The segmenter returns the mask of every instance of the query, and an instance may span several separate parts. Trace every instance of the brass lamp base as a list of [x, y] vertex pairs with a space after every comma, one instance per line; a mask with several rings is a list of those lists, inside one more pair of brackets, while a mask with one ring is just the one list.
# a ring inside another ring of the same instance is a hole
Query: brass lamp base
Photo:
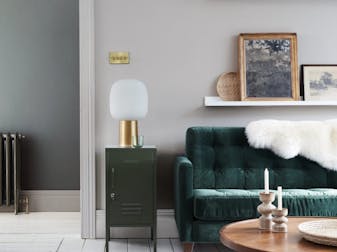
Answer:
[[132, 136], [138, 136], [138, 124], [136, 120], [121, 120], [119, 124], [119, 145], [122, 147], [131, 147], [132, 145]]

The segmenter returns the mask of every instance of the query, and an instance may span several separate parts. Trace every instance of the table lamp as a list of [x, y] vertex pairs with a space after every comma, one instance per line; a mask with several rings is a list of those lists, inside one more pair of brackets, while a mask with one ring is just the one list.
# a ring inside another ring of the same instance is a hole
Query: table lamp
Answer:
[[119, 120], [119, 145], [122, 147], [128, 147], [132, 145], [132, 137], [138, 138], [138, 125], [137, 120], [145, 117], [147, 113], [148, 109], [148, 95], [146, 87], [144, 83], [138, 80], [134, 79], [124, 79], [116, 81], [112, 86], [110, 93], [110, 112], [112, 117]]

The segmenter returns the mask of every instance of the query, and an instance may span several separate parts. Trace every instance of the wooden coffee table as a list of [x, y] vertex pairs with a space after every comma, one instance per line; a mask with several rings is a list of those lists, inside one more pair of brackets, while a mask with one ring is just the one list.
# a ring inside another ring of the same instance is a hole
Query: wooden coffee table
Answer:
[[236, 251], [245, 252], [252, 252], [271, 251], [280, 252], [278, 251], [287, 252], [295, 252], [302, 251], [309, 252], [316, 251], [314, 252], [337, 251], [337, 247], [321, 245], [310, 242], [303, 239], [297, 228], [300, 223], [308, 221], [312, 221], [322, 219], [319, 217], [288, 217], [288, 233], [274, 233], [270, 231], [258, 230], [258, 219], [235, 222], [225, 226], [220, 231], [220, 241], [226, 246]]

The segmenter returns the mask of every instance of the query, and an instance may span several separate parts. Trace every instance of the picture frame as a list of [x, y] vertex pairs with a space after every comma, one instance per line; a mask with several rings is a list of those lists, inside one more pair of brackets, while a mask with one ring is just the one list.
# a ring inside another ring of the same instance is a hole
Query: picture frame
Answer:
[[243, 33], [239, 35], [238, 42], [239, 79], [241, 91], [241, 100], [261, 101], [276, 100], [282, 101], [291, 100], [299, 100], [299, 85], [297, 55], [297, 37], [296, 33]]
[[302, 71], [302, 81], [304, 92], [304, 100], [308, 101], [327, 100], [337, 100], [337, 65], [329, 64], [316, 64], [312, 65], [301, 65]]

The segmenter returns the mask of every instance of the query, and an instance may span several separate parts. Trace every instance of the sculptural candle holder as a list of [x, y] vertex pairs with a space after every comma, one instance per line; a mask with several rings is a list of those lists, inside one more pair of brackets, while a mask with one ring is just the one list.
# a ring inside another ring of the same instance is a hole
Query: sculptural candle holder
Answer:
[[286, 208], [282, 208], [284, 209], [276, 209], [272, 210], [272, 216], [273, 214], [272, 222], [273, 220], [272, 231], [275, 232], [287, 232], [287, 224], [288, 220], [286, 217], [288, 214], [288, 209]]
[[263, 192], [261, 192], [259, 196], [259, 198], [262, 203], [257, 208], [258, 211], [261, 215], [259, 219], [259, 228], [265, 230], [271, 230], [272, 228], [272, 210], [276, 208], [272, 203], [275, 199], [275, 194], [272, 192], [267, 193]]

